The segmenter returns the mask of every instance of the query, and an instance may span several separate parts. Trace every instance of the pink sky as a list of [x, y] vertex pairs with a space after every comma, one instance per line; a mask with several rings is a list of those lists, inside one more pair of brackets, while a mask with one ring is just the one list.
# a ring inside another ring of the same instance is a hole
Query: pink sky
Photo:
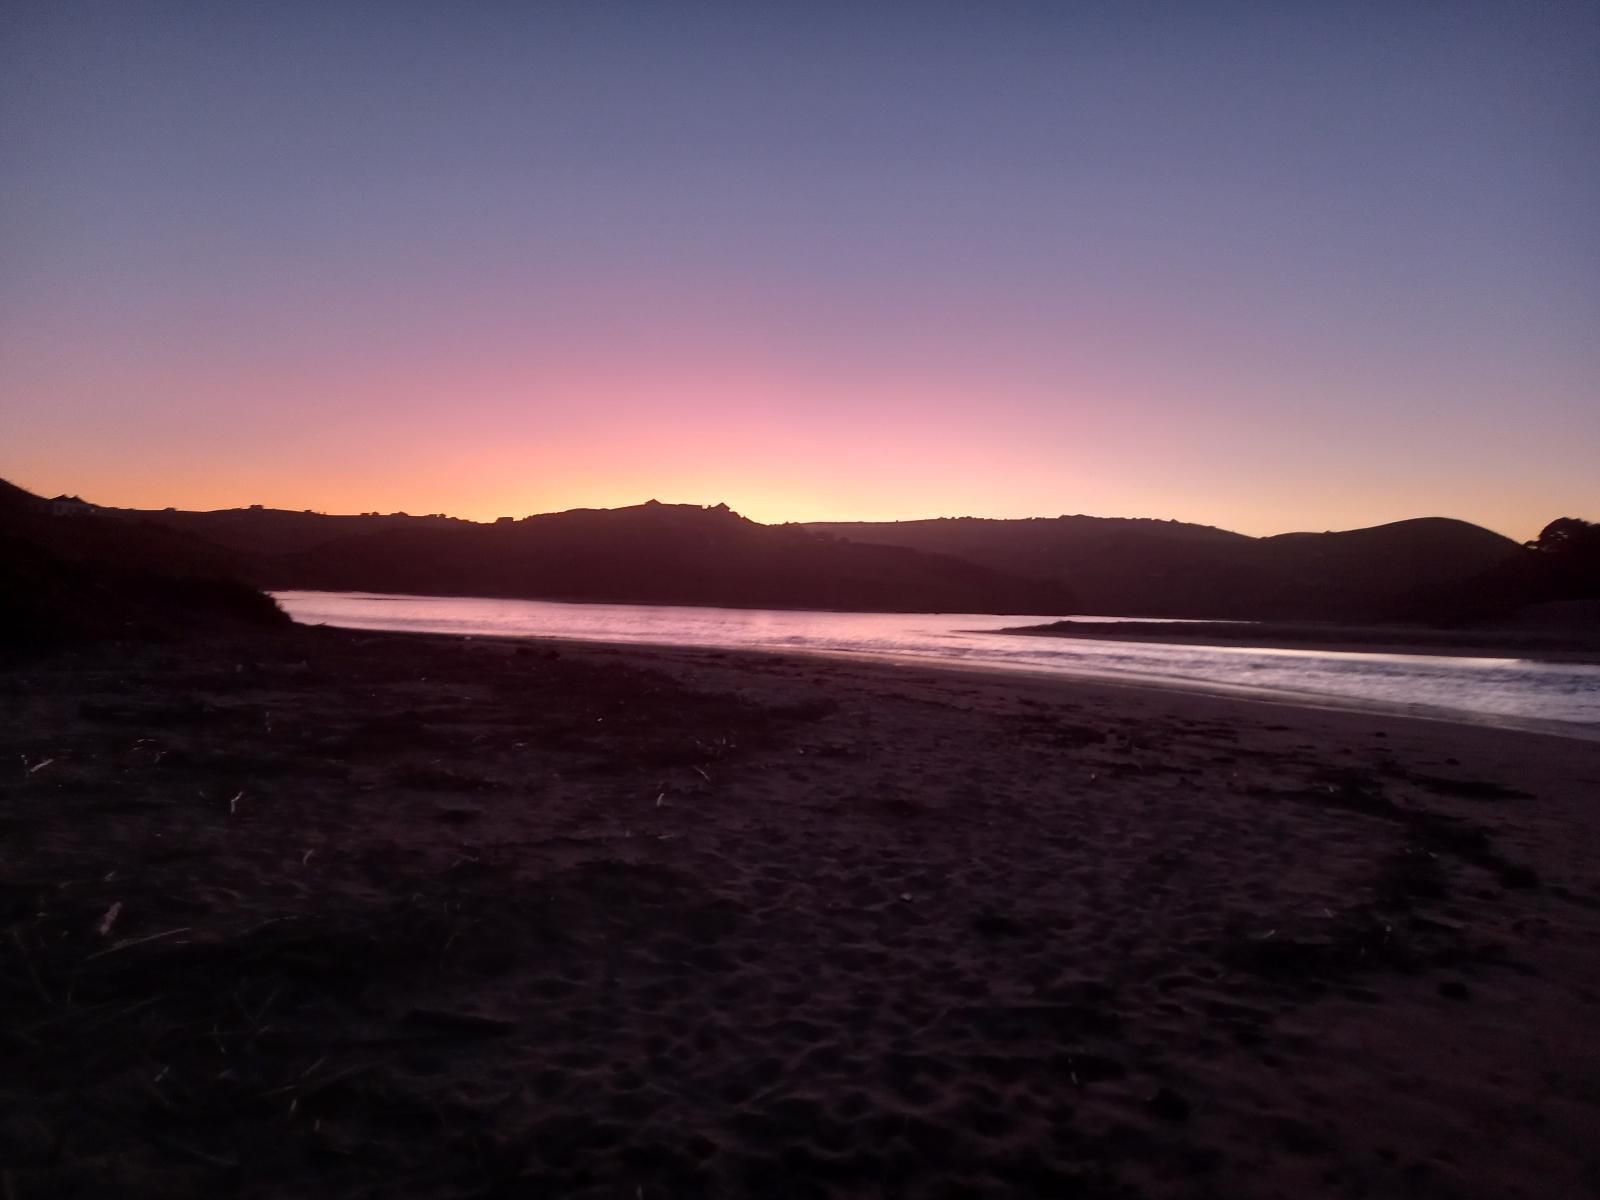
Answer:
[[471, 19], [401, 1], [327, 20], [318, 6], [245, 7], [194, 20], [138, 6], [28, 8], [0, 48], [0, 148], [9, 183], [0, 222], [0, 476], [114, 505], [436, 512], [479, 518], [658, 499], [727, 504], [759, 521], [1091, 514], [1179, 518], [1257, 533], [1355, 527], [1421, 515], [1455, 516], [1525, 539], [1558, 515], [1600, 517], [1599, 160], [1591, 151], [1600, 21], [1582, 4], [1541, 6], [1508, 39], [1501, 17], [1468, 5], [1364, 12], [1245, 5], [1215, 13], [1175, 4], [1090, 22], [1076, 6], [1029, 6], [984, 18], [957, 6], [662, 14], [647, 6], [561, 16], [540, 6], [489, 6]]

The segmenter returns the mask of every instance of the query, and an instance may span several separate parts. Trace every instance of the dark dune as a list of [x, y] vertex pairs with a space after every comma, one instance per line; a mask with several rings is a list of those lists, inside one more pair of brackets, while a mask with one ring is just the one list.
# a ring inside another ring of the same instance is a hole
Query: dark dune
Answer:
[[39, 511], [41, 499], [0, 480], [0, 647], [29, 650], [90, 639], [172, 638], [244, 628], [287, 627], [288, 619], [271, 599], [241, 580], [240, 557], [201, 539], [139, 520], [52, 516]]
[[1600, 747], [1585, 742], [1122, 688], [771, 656], [466, 641], [298, 628], [274, 637], [70, 653], [0, 672], [1, 918], [0, 1166], [10, 1196], [982, 1196], [1183, 1197], [1584, 1195], [1596, 1181], [1600, 903], [1594, 887]]

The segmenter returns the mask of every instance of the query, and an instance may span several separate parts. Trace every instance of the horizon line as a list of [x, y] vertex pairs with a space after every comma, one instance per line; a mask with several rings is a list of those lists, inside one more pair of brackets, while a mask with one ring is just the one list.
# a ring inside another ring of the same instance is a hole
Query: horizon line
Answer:
[[[963, 520], [1005, 522], [1079, 519], [1173, 524], [1213, 530], [1255, 540], [1299, 534], [1347, 533], [1424, 520], [1447, 520], [1480, 528], [1521, 545], [1529, 541], [1465, 519], [1435, 513], [1337, 529], [1286, 528], [1272, 533], [1252, 534], [1201, 521], [1172, 517], [1109, 515], [1079, 512], [1052, 515], [994, 516], [967, 514], [872, 519], [857, 517], [770, 521], [745, 516], [737, 506], [724, 501], [709, 504], [690, 501], [663, 501], [653, 497], [647, 500], [621, 505], [578, 505], [531, 513], [484, 518], [454, 515], [447, 512], [412, 512], [408, 510], [352, 512], [334, 512], [310, 508], [290, 508], [267, 504], [239, 504], [214, 508], [184, 508], [174, 504], [151, 509], [125, 505], [90, 503], [107, 510], [156, 513], [165, 511], [199, 513], [266, 511], [334, 518], [401, 517], [411, 519], [442, 519], [486, 526], [505, 521], [515, 522], [573, 512], [602, 512], [645, 507], [652, 504], [708, 510], [723, 508], [742, 518], [764, 526], [809, 526], [851, 524], [884, 525]], [[51, 498], [18, 484], [12, 484], [42, 498]], [[82, 495], [62, 491], [61, 495]]]

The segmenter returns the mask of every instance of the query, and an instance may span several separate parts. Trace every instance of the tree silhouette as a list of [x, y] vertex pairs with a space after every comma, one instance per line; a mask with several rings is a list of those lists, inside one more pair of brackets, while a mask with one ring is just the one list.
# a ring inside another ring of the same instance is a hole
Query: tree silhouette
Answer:
[[1544, 553], [1566, 556], [1576, 554], [1595, 553], [1600, 545], [1600, 525], [1579, 518], [1561, 517], [1545, 526], [1537, 538], [1527, 544], [1528, 548]]
[[1566, 598], [1600, 598], [1600, 524], [1573, 517], [1562, 517], [1546, 525], [1537, 538], [1526, 545], [1536, 553], [1560, 595]]

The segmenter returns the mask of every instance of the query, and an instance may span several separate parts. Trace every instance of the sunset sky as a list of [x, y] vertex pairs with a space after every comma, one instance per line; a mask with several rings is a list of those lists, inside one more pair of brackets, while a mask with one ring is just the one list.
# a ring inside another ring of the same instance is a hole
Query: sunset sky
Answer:
[[443, 512], [478, 518], [647, 500], [724, 502], [758, 521], [1093, 514], [1174, 517], [1259, 533], [1350, 527], [1427, 514], [1458, 516], [1524, 539], [1557, 515], [1600, 518], [1600, 12], [1593, 3], [470, 3], [85, 4], [54, 0], [0, 8], [0, 474], [28, 488], [119, 505]]

